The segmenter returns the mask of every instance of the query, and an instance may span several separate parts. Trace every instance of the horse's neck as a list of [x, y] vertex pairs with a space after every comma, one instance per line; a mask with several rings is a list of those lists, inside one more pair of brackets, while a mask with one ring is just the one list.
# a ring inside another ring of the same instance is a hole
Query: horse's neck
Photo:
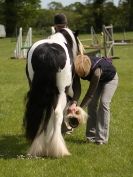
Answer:
[[55, 43], [57, 40], [57, 42], [61, 41], [59, 42], [67, 43], [66, 39], [65, 38], [62, 34], [58, 32], [59, 33], [52, 34], [54, 35], [49, 36], [49, 39], [55, 40]]
[[72, 31], [68, 28], [64, 28], [69, 34], [71, 36], [73, 43], [73, 49], [72, 47], [73, 55], [74, 59], [75, 58], [77, 54], [78, 50], [77, 44], [78, 45], [76, 41], [75, 37]]
[[[49, 39], [55, 40], [55, 42], [59, 43], [63, 43], [68, 44], [68, 42], [64, 35], [62, 33], [58, 32], [54, 34], [50, 36], [49, 35]], [[73, 43], [72, 51], [73, 53], [73, 57], [75, 58], [77, 54], [77, 49], [78, 51], [77, 47], [77, 43], [74, 35], [72, 31], [68, 28], [64, 28], [69, 34], [71, 36]]]

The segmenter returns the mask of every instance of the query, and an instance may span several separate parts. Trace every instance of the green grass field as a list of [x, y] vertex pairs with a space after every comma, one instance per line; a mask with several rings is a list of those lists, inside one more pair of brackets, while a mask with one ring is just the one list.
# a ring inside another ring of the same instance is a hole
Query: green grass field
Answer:
[[[20, 155], [25, 155], [28, 145], [23, 135], [22, 123], [24, 110], [24, 97], [28, 88], [27, 80], [25, 74], [25, 60], [21, 59], [21, 60], [10, 59], [13, 54], [15, 43], [11, 39], [7, 38], [8, 39], [0, 39], [0, 169], [0, 177], [132, 177], [133, 175], [133, 99], [133, 46], [129, 46], [115, 47], [115, 55], [119, 56], [121, 59], [112, 60], [117, 69], [119, 76], [119, 86], [112, 102], [111, 109], [110, 137], [108, 145], [99, 146], [92, 144], [86, 143], [85, 138], [85, 125], [77, 129], [70, 135], [65, 136], [66, 143], [72, 155], [71, 156], [57, 159], [45, 158], [31, 159], [23, 158], [19, 158]], [[87, 87], [87, 83], [82, 81], [83, 90], [83, 94]], [[132, 37], [133, 33], [130, 34]]]

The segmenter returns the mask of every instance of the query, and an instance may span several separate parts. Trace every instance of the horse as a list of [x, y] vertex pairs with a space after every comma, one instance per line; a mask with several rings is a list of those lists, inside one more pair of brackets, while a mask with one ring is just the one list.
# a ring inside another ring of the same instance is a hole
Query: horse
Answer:
[[69, 28], [63, 28], [58, 32], [45, 39], [40, 40], [34, 43], [29, 50], [27, 55], [27, 59], [26, 72], [30, 87], [27, 96], [25, 109], [24, 120], [25, 135], [27, 139], [30, 143], [30, 146], [28, 150], [27, 155], [34, 156], [45, 157], [61, 157], [71, 155], [66, 145], [65, 141], [61, 132], [61, 128], [63, 120], [63, 112], [67, 104], [67, 96], [73, 97], [73, 91], [72, 87], [73, 81], [73, 63], [76, 56], [77, 56], [80, 49], [80, 42], [77, 33], [72, 32]]

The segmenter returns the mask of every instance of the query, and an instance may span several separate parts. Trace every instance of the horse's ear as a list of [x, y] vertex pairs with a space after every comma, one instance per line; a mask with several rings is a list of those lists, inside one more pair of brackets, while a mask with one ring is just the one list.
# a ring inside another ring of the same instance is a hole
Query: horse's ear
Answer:
[[77, 37], [79, 34], [79, 30], [76, 30], [74, 33], [75, 36]]

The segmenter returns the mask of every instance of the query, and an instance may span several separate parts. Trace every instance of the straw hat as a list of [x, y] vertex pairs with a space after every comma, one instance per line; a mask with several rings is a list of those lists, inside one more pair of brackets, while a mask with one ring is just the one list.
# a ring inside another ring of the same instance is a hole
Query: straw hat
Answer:
[[86, 77], [90, 72], [91, 65], [91, 61], [89, 57], [86, 55], [80, 54], [82, 55], [78, 55], [75, 60], [74, 62], [75, 70], [75, 71], [79, 77]]

